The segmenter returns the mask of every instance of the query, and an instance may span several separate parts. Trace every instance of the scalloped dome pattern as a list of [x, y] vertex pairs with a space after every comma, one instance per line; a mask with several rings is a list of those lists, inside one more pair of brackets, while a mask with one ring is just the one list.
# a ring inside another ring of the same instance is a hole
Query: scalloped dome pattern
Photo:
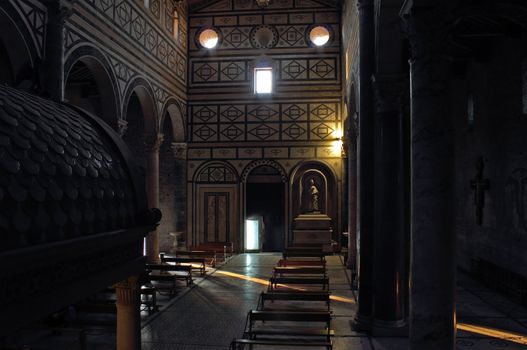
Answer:
[[0, 86], [0, 236], [2, 241], [0, 251], [8, 250], [136, 226], [138, 212], [132, 181], [125, 162], [113, 140], [96, 122], [63, 104], [53, 102], [4, 86]]

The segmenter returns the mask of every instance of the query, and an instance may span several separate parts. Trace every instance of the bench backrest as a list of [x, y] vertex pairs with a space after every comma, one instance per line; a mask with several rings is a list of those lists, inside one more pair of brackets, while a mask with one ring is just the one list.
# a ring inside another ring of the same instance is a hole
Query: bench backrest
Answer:
[[146, 264], [145, 269], [150, 271], [154, 270], [165, 271], [180, 271], [191, 272], [191, 266], [181, 265], [158, 264]]
[[315, 278], [307, 277], [271, 277], [270, 279], [270, 283], [273, 284], [323, 284], [328, 285], [329, 283], [329, 278], [327, 277], [320, 278], [314, 277]]
[[285, 312], [279, 311], [265, 311], [251, 310], [249, 313], [249, 318], [251, 322], [258, 321], [278, 321], [301, 322], [323, 322], [329, 324], [331, 320], [331, 312], [295, 312], [289, 311]]
[[326, 267], [326, 261], [324, 260], [290, 260], [280, 259], [277, 265], [278, 266], [322, 266]]
[[308, 274], [325, 275], [326, 273], [326, 269], [325, 267], [315, 266], [310, 266], [306, 267], [302, 266], [288, 266], [286, 267], [275, 267], [274, 266], [273, 271], [275, 275], [280, 274]]
[[286, 301], [319, 301], [329, 303], [330, 299], [330, 293], [328, 292], [291, 293], [283, 292], [276, 293], [270, 292], [262, 292], [260, 296], [262, 302], [269, 301], [279, 301], [277, 300]]
[[205, 259], [203, 258], [194, 258], [190, 257], [186, 258], [174, 257], [169, 257], [163, 256], [165, 257], [161, 257], [161, 262], [183, 263], [196, 263], [205, 264]]
[[325, 260], [325, 253], [320, 252], [306, 251], [284, 251], [283, 254], [284, 259], [286, 259], [289, 257], [301, 257], [318, 258], [322, 260]]

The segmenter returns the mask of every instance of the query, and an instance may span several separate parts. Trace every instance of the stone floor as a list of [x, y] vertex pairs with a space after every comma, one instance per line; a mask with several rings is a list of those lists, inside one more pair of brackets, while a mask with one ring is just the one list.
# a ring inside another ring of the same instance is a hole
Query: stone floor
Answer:
[[[175, 349], [204, 350], [227, 349], [232, 339], [242, 335], [247, 312], [256, 308], [259, 293], [267, 288], [265, 282], [270, 276], [272, 268], [280, 258], [280, 254], [242, 254], [235, 257], [192, 288], [172, 301], [171, 305], [145, 322], [142, 330], [143, 350], [164, 350]], [[477, 325], [527, 335], [527, 310], [492, 292], [461, 274], [458, 279], [458, 322], [470, 325]], [[328, 266], [331, 290], [333, 295], [341, 297], [340, 301], [332, 300], [334, 315], [332, 327], [335, 331], [333, 342], [335, 350], [407, 350], [408, 342], [406, 338], [375, 338], [353, 331], [351, 324], [356, 309], [355, 294], [349, 287], [349, 273], [344, 269], [339, 256], [328, 257]], [[527, 345], [522, 345], [511, 341], [493, 338], [481, 334], [458, 331], [457, 350], [468, 349], [486, 350], [495, 349], [527, 349]], [[511, 335], [507, 335], [517, 342], [527, 339]]]
[[[216, 270], [209, 269], [206, 278], [196, 277], [192, 287], [182, 285], [177, 297], [160, 296], [161, 311], [153, 314], [142, 312], [142, 350], [204, 350], [227, 349], [232, 339], [242, 335], [248, 310], [256, 308], [260, 292], [266, 289], [272, 269], [280, 258], [280, 254], [243, 254], [234, 257]], [[485, 332], [489, 329], [509, 332], [501, 337], [506, 339], [494, 338], [481, 334], [481, 329], [476, 329], [477, 333], [459, 330], [457, 340], [457, 350], [473, 349], [480, 350], [502, 349], [527, 350], [527, 337], [527, 309], [491, 291], [462, 274], [458, 274], [457, 306], [459, 327], [483, 326]], [[407, 338], [384, 337], [373, 337], [353, 331], [351, 323], [356, 310], [355, 293], [349, 289], [349, 273], [344, 269], [340, 256], [330, 256], [328, 261], [331, 294], [340, 298], [331, 301], [334, 314], [332, 327], [335, 331], [333, 342], [335, 350], [406, 350], [408, 345]], [[83, 327], [86, 331], [87, 350], [115, 350], [115, 315], [75, 315], [68, 324], [69, 330], [57, 333], [31, 327], [9, 337], [8, 348], [13, 349], [52, 350], [72, 350], [79, 349], [78, 333], [73, 330]]]

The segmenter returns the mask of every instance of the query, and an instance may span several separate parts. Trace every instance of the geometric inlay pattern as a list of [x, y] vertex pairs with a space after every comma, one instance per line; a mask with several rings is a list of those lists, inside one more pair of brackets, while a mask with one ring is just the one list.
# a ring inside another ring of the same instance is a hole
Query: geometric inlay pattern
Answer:
[[269, 139], [269, 138], [277, 133], [277, 130], [268, 125], [264, 124], [261, 124], [249, 131], [250, 134], [256, 137], [256, 138], [260, 140], [264, 140]]
[[[202, 81], [217, 80], [217, 65], [214, 66], [208, 63], [204, 63], [200, 64], [196, 64], [194, 68], [194, 78], [198, 78]], [[199, 79], [194, 79], [197, 80]]]
[[[171, 58], [172, 62], [184, 61], [183, 67], [186, 71], [186, 59], [184, 49], [181, 45], [177, 45], [175, 40], [169, 38], [166, 34], [156, 29], [157, 25], [149, 14], [135, 8], [130, 5], [130, 1], [120, 0], [99, 0], [97, 1], [91, 1], [92, 6], [97, 10], [108, 20], [113, 24], [118, 32], [125, 37], [129, 37], [133, 39], [133, 45], [139, 50], [143, 50], [147, 51], [152, 59], [156, 59], [164, 66], [168, 66], [169, 55], [174, 55], [178, 57], [175, 60]], [[161, 0], [149, 0], [151, 14], [160, 19]], [[172, 76], [185, 84], [187, 74], [180, 74], [175, 70], [171, 70]]]
[[327, 120], [325, 119], [333, 118], [335, 113], [334, 109], [333, 109], [329, 106], [325, 104], [321, 104], [319, 105], [312, 105], [311, 108], [311, 113], [312, 119]]
[[242, 135], [244, 134], [244, 130], [238, 126], [234, 124], [232, 124], [227, 127], [221, 131], [221, 135], [225, 136], [227, 139], [233, 141], [237, 139]]
[[291, 120], [305, 119], [301, 117], [304, 117], [306, 114], [306, 109], [296, 104], [292, 104], [294, 105], [291, 105], [282, 112], [284, 116]]
[[314, 126], [310, 131], [320, 139], [324, 139], [329, 138], [329, 137], [335, 129], [325, 123], [321, 123], [319, 124]]
[[282, 68], [283, 75], [282, 73], [282, 79], [297, 79], [299, 76], [304, 75], [303, 78], [306, 78], [305, 73], [307, 69], [307, 64], [306, 60], [293, 60], [289, 62]]
[[228, 80], [235, 80], [242, 75], [245, 71], [244, 67], [242, 67], [238, 64], [234, 62], [231, 62], [221, 70], [222, 74], [222, 78], [223, 78], [224, 75]]
[[305, 44], [304, 36], [305, 34], [305, 26], [289, 26], [291, 27], [287, 27], [281, 31], [281, 35], [280, 36], [284, 44], [288, 46], [295, 46], [300, 43], [301, 44]]
[[12, 5], [16, 7], [20, 7], [20, 9], [23, 13], [26, 20], [31, 29], [29, 31], [36, 45], [39, 57], [44, 57], [44, 52], [45, 30], [47, 19], [47, 15], [46, 11], [41, 9], [30, 1], [23, 0], [25, 1], [11, 1]]
[[202, 182], [214, 183], [223, 182], [231, 182], [236, 180], [236, 176], [230, 168], [224, 166], [218, 165], [214, 165], [216, 166], [211, 165], [201, 171], [197, 178], [197, 182]]
[[243, 32], [240, 29], [236, 28], [232, 28], [228, 33], [223, 36], [223, 42], [222, 44], [227, 47], [231, 47], [238, 48], [242, 46], [248, 46], [248, 35]]
[[306, 133], [306, 129], [302, 128], [299, 124], [295, 123], [294, 123], [282, 131], [282, 132], [290, 138], [295, 140], [297, 139]]
[[322, 59], [314, 62], [310, 62], [310, 70], [313, 74], [315, 78], [327, 79], [335, 77], [333, 63], [335, 62], [332, 60], [328, 60]]
[[262, 121], [265, 121], [274, 117], [277, 116], [278, 112], [269, 106], [267, 105], [259, 105], [255, 108], [251, 109], [248, 111], [248, 115]]
[[194, 131], [194, 135], [201, 139], [202, 140], [207, 141], [214, 137], [216, 135], [216, 131], [207, 125], [203, 125], [199, 127]]
[[194, 107], [193, 111], [193, 115], [196, 119], [197, 118], [203, 122], [208, 122], [212, 120], [210, 119], [215, 119], [217, 114], [216, 110], [216, 106], [213, 106], [213, 109], [208, 106], [203, 106], [201, 107], [197, 107], [199, 108]]
[[232, 122], [243, 116], [245, 114], [243, 110], [244, 106], [238, 106], [230, 105], [228, 106], [221, 106], [220, 109], [220, 115], [224, 118]]

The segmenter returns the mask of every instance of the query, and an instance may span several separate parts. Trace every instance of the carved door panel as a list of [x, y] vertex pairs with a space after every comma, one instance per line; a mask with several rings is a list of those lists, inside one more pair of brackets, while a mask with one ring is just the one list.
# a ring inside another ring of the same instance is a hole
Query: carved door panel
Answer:
[[231, 227], [230, 218], [230, 193], [226, 192], [205, 192], [204, 205], [205, 205], [204, 212], [204, 242], [230, 242], [230, 225]]

